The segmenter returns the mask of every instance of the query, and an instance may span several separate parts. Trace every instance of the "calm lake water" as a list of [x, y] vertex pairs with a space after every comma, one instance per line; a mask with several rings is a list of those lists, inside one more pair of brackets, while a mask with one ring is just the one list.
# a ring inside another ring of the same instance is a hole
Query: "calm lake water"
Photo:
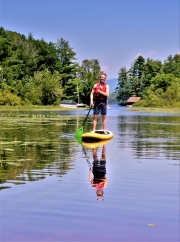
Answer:
[[[148, 113], [131, 111], [127, 107], [115, 107], [108, 108], [107, 128], [114, 133], [114, 138], [109, 142], [94, 149], [90, 144], [80, 144], [74, 138], [74, 134], [81, 126], [88, 111], [86, 110], [46, 113], [41, 112], [25, 115], [1, 113], [0, 120], [0, 241], [180, 241], [180, 235], [180, 116], [166, 113]], [[92, 111], [85, 125], [84, 132], [92, 129]], [[101, 128], [100, 118], [97, 128]]]

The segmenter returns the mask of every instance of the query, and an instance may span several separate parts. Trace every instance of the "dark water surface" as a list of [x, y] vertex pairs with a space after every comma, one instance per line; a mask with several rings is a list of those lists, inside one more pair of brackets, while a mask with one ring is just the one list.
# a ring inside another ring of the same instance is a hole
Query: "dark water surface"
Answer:
[[[180, 116], [171, 114], [131, 112], [128, 108], [112, 107], [108, 109], [107, 128], [114, 133], [114, 137], [110, 142], [95, 149], [86, 145], [79, 144], [74, 138], [74, 134], [81, 126], [88, 110], [78, 110], [63, 112], [55, 112], [54, 117], [41, 113], [35, 116], [19, 117], [8, 117], [1, 113], [0, 122], [0, 241], [180, 241]], [[92, 129], [92, 112], [84, 126], [84, 132]], [[107, 158], [100, 161], [103, 151]], [[99, 163], [93, 164], [93, 159], [97, 159]], [[99, 119], [99, 128], [101, 128]]]

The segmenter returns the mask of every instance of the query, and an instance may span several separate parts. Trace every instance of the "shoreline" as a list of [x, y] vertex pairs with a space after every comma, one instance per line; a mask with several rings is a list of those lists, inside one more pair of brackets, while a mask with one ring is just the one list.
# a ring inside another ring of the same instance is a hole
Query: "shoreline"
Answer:
[[[63, 111], [74, 110], [72, 111], [79, 110], [88, 110], [89, 108], [89, 106], [87, 106], [84, 108], [64, 108], [57, 106], [40, 106], [32, 105], [30, 106], [0, 106], [0, 111], [6, 111], [4, 112], [13, 111], [34, 111]], [[154, 107], [129, 107], [129, 110], [132, 111], [144, 112], [144, 111], [148, 112], [152, 112], [169, 113], [175, 113], [180, 114], [180, 108], [176, 107], [170, 108], [171, 107], [166, 108]]]
[[170, 107], [166, 108], [162, 107], [164, 108], [156, 107], [130, 107], [129, 109], [132, 111], [137, 111], [142, 112], [146, 111], [147, 112], [152, 112], [167, 113], [179, 113], [180, 115], [180, 108], [176, 108], [172, 107], [174, 108], [168, 108]]
[[0, 111], [57, 111], [74, 110], [86, 110], [90, 108], [88, 106], [84, 108], [64, 108], [57, 106], [0, 106]]

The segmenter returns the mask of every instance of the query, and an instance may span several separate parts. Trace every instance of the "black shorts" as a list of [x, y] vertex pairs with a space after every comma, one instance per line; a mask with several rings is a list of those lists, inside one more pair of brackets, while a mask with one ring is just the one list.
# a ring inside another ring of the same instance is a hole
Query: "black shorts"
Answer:
[[96, 101], [94, 104], [94, 110], [93, 114], [96, 115], [100, 115], [98, 114], [105, 115], [107, 114], [107, 102], [105, 101], [106, 102], [102, 101]]

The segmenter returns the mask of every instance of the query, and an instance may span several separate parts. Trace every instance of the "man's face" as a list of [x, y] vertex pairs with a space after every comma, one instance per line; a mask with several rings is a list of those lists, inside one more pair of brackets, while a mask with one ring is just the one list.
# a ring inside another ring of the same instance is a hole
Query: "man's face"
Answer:
[[106, 76], [104, 75], [100, 75], [100, 81], [104, 82], [106, 80]]

